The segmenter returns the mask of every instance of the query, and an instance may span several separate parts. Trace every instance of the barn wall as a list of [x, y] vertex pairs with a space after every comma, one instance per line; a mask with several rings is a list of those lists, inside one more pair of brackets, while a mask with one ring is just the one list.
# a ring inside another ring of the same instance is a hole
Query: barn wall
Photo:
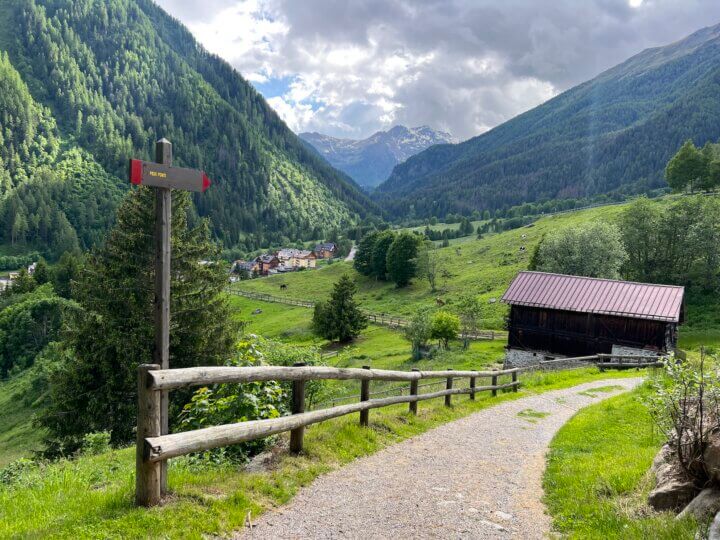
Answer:
[[668, 328], [675, 326], [665, 322], [630, 318], [553, 310], [521, 306], [511, 306], [509, 332], [509, 347], [515, 348], [548, 351], [552, 353], [570, 356], [580, 356], [601, 353], [611, 353], [613, 344], [636, 348], [652, 347], [658, 350], [666, 350], [667, 344]]

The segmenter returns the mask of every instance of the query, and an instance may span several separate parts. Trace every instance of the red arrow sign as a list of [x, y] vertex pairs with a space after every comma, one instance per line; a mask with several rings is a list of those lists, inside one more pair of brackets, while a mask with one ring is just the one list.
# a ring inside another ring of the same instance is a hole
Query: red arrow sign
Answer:
[[204, 192], [211, 184], [210, 180], [207, 176], [204, 171], [170, 166], [152, 162], [147, 162], [140, 160], [130, 159], [129, 174], [131, 183], [137, 185], [143, 185], [155, 187], [160, 187], [190, 191]]

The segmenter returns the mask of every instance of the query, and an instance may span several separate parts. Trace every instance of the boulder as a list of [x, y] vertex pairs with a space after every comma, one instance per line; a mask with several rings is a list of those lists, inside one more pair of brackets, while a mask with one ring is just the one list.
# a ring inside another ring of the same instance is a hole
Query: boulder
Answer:
[[702, 490], [682, 511], [676, 518], [681, 519], [692, 514], [696, 518], [698, 522], [707, 522], [709, 519], [720, 511], [720, 489], [714, 487], [710, 487]]
[[709, 435], [706, 448], [703, 454], [706, 469], [710, 478], [715, 484], [720, 485], [720, 431], [714, 431]]
[[658, 511], [673, 510], [679, 510], [687, 505], [695, 496], [698, 491], [692, 479], [688, 477], [677, 460], [674, 450], [667, 443], [661, 449], [654, 459], [652, 467], [656, 477], [656, 487], [649, 493], [648, 502], [651, 507]]

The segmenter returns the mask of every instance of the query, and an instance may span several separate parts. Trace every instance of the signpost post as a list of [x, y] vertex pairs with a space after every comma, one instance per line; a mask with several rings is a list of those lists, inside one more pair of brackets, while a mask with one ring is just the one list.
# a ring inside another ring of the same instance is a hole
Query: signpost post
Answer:
[[[170, 288], [172, 208], [171, 189], [203, 192], [210, 186], [211, 182], [203, 171], [172, 166], [172, 144], [165, 137], [156, 142], [155, 153], [155, 163], [130, 159], [130, 180], [132, 184], [154, 187], [156, 192], [155, 215], [155, 255], [154, 260], [155, 282], [155, 296], [154, 300], [155, 330], [154, 363], [165, 369], [169, 369], [170, 313]], [[160, 399], [161, 434], [169, 434], [168, 407], [168, 391], [162, 391]], [[161, 463], [160, 479], [161, 495], [167, 492], [167, 461]]]

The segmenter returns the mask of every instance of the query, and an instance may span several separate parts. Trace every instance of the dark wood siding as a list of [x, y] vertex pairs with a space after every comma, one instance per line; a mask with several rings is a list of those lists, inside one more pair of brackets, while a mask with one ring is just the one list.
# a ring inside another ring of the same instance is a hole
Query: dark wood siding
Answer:
[[632, 318], [555, 310], [521, 306], [511, 306], [509, 326], [509, 346], [514, 348], [546, 351], [560, 355], [579, 356], [601, 353], [610, 353], [614, 344], [637, 348], [650, 348], [662, 351], [666, 350], [668, 337], [675, 335], [674, 323]]

